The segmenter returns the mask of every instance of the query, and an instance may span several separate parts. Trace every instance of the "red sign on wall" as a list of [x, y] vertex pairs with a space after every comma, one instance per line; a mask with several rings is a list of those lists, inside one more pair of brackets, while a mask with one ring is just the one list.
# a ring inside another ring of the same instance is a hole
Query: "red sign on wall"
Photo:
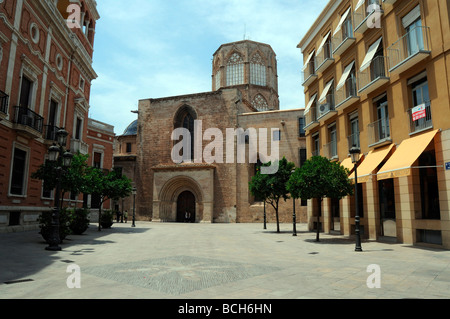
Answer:
[[426, 116], [426, 109], [425, 104], [420, 104], [422, 105], [417, 106], [412, 109], [412, 117], [413, 121], [416, 121], [422, 118], [425, 118]]

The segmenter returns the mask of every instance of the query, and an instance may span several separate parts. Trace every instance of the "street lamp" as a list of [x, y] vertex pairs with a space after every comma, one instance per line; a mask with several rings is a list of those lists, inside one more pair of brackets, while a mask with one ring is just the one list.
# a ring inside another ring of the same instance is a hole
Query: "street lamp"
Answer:
[[135, 203], [137, 190], [136, 187], [133, 187], [132, 191], [133, 199], [133, 214], [132, 223], [132, 227], [135, 227]]
[[[295, 198], [296, 197], [292, 196], [293, 202], [293, 236], [297, 236], [296, 227], [296, 219], [295, 202]], [[292, 175], [295, 171], [295, 169], [294, 169], [291, 171]]]
[[359, 161], [360, 157], [360, 152], [361, 152], [360, 148], [355, 145], [353, 145], [349, 152], [350, 152], [352, 163], [354, 164], [355, 182], [355, 212], [356, 210], [355, 217], [355, 228], [356, 242], [355, 251], [362, 251], [361, 243], [360, 230], [360, 218], [359, 213], [358, 194], [358, 190], [357, 169], [357, 165]]
[[61, 247], [59, 246], [60, 242], [60, 202], [61, 184], [62, 174], [64, 170], [70, 167], [72, 160], [73, 156], [70, 152], [63, 150], [66, 144], [68, 133], [63, 128], [57, 132], [57, 141], [58, 145], [54, 144], [50, 147], [48, 151], [49, 155], [49, 161], [56, 163], [61, 158], [60, 162], [62, 166], [58, 165], [56, 169], [57, 173], [57, 183], [55, 192], [54, 207], [52, 213], [51, 233], [47, 241], [49, 246], [44, 249], [51, 251], [60, 251]]

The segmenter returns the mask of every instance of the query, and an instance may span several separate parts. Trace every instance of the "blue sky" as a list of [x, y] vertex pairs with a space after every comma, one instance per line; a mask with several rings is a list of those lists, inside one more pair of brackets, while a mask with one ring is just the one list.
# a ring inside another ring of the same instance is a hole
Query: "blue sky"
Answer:
[[94, 67], [99, 77], [91, 84], [90, 117], [114, 126], [116, 135], [121, 135], [129, 123], [137, 118], [130, 110], [137, 110], [139, 99], [155, 98], [211, 91], [212, 55], [222, 44], [247, 39], [271, 45], [277, 55], [278, 61], [280, 109], [300, 108], [305, 106], [301, 73], [303, 57], [300, 50], [296, 46], [328, 2], [327, 0], [146, 0], [97, 0], [100, 19], [97, 23], [94, 50]]

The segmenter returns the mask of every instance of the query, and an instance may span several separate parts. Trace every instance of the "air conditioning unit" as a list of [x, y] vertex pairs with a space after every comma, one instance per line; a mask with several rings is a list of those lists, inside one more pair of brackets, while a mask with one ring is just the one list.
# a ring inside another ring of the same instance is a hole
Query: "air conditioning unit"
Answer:
[[322, 113], [326, 112], [327, 108], [327, 104], [321, 104], [319, 107], [319, 112]]

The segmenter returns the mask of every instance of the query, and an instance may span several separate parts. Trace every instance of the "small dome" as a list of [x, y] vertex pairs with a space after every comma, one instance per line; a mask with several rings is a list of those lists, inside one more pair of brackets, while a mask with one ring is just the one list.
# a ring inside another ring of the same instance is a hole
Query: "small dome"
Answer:
[[125, 130], [123, 136], [137, 135], [137, 130], [138, 120], [134, 120]]

